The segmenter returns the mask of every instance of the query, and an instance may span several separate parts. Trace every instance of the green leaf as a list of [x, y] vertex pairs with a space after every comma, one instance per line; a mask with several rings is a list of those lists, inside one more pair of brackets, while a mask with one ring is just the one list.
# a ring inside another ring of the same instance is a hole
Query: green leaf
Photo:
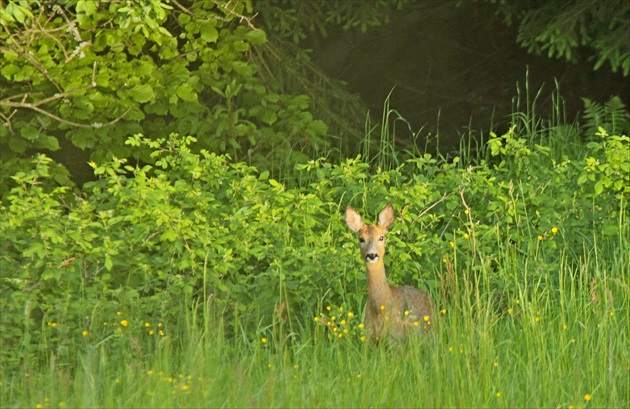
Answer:
[[4, 76], [10, 79], [15, 74], [19, 72], [20, 72], [20, 68], [17, 65], [13, 64], [8, 64], [0, 71]]
[[53, 136], [45, 135], [41, 137], [40, 137], [38, 141], [42, 147], [49, 150], [54, 151], [58, 150], [60, 147], [58, 139]]
[[308, 125], [308, 129], [312, 131], [317, 135], [325, 135], [328, 130], [327, 126], [323, 121], [319, 120], [314, 120]]
[[9, 148], [14, 152], [18, 153], [22, 153], [26, 150], [29, 145], [27, 141], [25, 139], [18, 137], [14, 137], [9, 140]]
[[113, 264], [111, 256], [108, 254], [106, 254], [105, 257], [104, 267], [109, 271], [111, 271]]
[[246, 76], [247, 76], [251, 75], [252, 71], [252, 69], [250, 65], [245, 62], [241, 61], [236, 61], [232, 62], [232, 67], [236, 73]]
[[92, 131], [87, 129], [80, 129], [73, 133], [71, 139], [73, 145], [81, 149], [86, 149], [84, 148], [92, 147], [94, 142], [94, 135]]
[[595, 195], [597, 196], [601, 194], [603, 192], [604, 188], [604, 183], [606, 183], [602, 180], [600, 180], [595, 184], [594, 189], [595, 187]]
[[152, 87], [147, 84], [139, 84], [131, 89], [131, 96], [134, 101], [141, 103], [145, 103], [150, 101], [155, 98], [155, 94]]
[[206, 24], [201, 25], [200, 29], [200, 33], [201, 39], [202, 39], [207, 42], [216, 42], [218, 38], [219, 34], [217, 30], [214, 25], [211, 25], [206, 23]]
[[76, 9], [77, 12], [83, 12], [87, 15], [91, 15], [95, 13], [96, 11], [96, 7], [98, 3], [96, 1], [88, 0], [90, 1], [81, 0], [77, 2]]
[[188, 14], [184, 13], [180, 13], [178, 17], [178, 22], [182, 25], [186, 25], [191, 20], [191, 16]]
[[20, 129], [20, 134], [26, 139], [30, 141], [34, 141], [39, 138], [40, 134], [37, 128], [34, 127], [30, 125], [26, 125]]
[[196, 92], [194, 90], [191, 84], [185, 83], [178, 87], [176, 92], [177, 96], [184, 100], [185, 101], [196, 101], [198, 96]]
[[15, 3], [9, 2], [10, 3], [6, 6], [6, 10], [8, 14], [13, 16], [19, 23], [24, 24], [26, 17], [32, 17], [30, 10]]
[[266, 34], [263, 30], [259, 29], [255, 30], [247, 31], [246, 38], [251, 44], [258, 45], [267, 42], [267, 38]]
[[277, 120], [277, 115], [274, 111], [266, 110], [260, 115], [260, 117], [261, 121], [269, 125], [274, 124]]

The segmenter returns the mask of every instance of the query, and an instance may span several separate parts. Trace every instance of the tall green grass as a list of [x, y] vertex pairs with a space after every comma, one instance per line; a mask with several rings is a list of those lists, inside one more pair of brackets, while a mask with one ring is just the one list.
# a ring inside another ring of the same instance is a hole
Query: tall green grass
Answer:
[[[494, 292], [487, 270], [459, 271], [448, 261], [440, 294], [436, 294], [441, 312], [434, 332], [428, 339], [412, 339], [400, 344], [371, 345], [360, 340], [360, 331], [342, 337], [311, 320], [288, 326], [280, 310], [272, 327], [228, 337], [223, 331], [224, 324], [214, 312], [212, 300], [181, 308], [180, 327], [153, 344], [140, 345], [139, 338], [121, 331], [117, 350], [88, 342], [76, 345], [75, 362], [57, 362], [52, 355], [45, 365], [33, 366], [20, 373], [1, 373], [0, 397], [3, 407], [484, 407], [626, 407], [630, 402], [629, 302], [627, 225], [620, 225], [620, 245], [614, 249], [584, 248], [575, 263], [565, 256], [557, 272], [559, 287], [533, 281], [527, 276], [539, 261], [534, 252], [526, 261], [524, 269], [515, 268], [513, 247], [504, 242], [500, 268], [512, 277], [517, 296], [510, 299]], [[324, 307], [324, 313], [339, 320], [349, 315], [333, 305], [329, 311]], [[361, 311], [354, 311], [358, 323]], [[197, 314], [202, 307], [206, 314]]]

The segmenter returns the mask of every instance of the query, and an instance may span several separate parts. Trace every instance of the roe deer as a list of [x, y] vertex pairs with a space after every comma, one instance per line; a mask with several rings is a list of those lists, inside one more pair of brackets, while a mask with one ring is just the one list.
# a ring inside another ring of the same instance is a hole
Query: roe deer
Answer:
[[433, 324], [434, 303], [427, 292], [406, 285], [397, 287], [388, 285], [385, 272], [384, 261], [385, 247], [384, 236], [387, 230], [392, 224], [395, 218], [393, 205], [389, 204], [379, 213], [377, 225], [366, 225], [359, 214], [352, 207], [347, 207], [345, 217], [348, 227], [358, 235], [362, 259], [365, 263], [367, 274], [368, 298], [364, 321], [365, 328], [372, 341], [376, 342], [388, 336], [393, 339], [400, 339], [411, 333], [425, 334]]

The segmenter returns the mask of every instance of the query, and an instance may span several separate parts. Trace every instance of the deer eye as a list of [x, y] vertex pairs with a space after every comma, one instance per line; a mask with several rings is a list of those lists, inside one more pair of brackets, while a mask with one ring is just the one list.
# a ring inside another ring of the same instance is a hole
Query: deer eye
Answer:
[[379, 241], [383, 241], [384, 240], [384, 236], [380, 236], [379, 239]]
[[360, 237], [359, 240], [360, 243], [365, 243], [365, 239], [362, 237]]

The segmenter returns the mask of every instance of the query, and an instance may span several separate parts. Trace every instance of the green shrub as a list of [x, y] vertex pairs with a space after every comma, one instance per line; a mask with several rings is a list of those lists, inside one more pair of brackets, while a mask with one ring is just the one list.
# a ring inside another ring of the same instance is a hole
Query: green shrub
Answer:
[[279, 320], [293, 334], [316, 314], [324, 301], [360, 312], [366, 293], [365, 275], [352, 233], [344, 226], [342, 213], [348, 203], [372, 216], [390, 201], [399, 215], [389, 234], [387, 265], [391, 284], [410, 284], [431, 290], [442, 304], [449, 301], [448, 280], [458, 275], [483, 272], [491, 281], [484, 284], [500, 297], [517, 291], [515, 279], [525, 274], [537, 285], [557, 286], [559, 265], [576, 261], [593, 245], [613, 247], [624, 230], [628, 192], [628, 137], [600, 133], [601, 141], [589, 144], [586, 159], [555, 161], [547, 147], [527, 142], [512, 129], [503, 136], [493, 136], [488, 145], [490, 161], [464, 167], [457, 157], [450, 164], [426, 155], [412, 159], [393, 169], [374, 169], [357, 157], [334, 165], [318, 159], [298, 167], [299, 183], [293, 186], [269, 178], [269, 173], [206, 151], [194, 154], [190, 148], [196, 138], [172, 136], [155, 142], [137, 135], [126, 142], [133, 149], [151, 149], [155, 165], [131, 165], [135, 160], [117, 159], [101, 164], [91, 163], [99, 179], [85, 186], [83, 193], [74, 196], [65, 188], [45, 188], [53, 162], [39, 155], [31, 171], [14, 174], [16, 186], [2, 203], [1, 329], [3, 366], [50, 357], [69, 358], [86, 333], [96, 342], [114, 347], [123, 342], [172, 342], [183, 328], [176, 321], [183, 311], [210, 304], [217, 317], [225, 319], [228, 335], [267, 326]]

